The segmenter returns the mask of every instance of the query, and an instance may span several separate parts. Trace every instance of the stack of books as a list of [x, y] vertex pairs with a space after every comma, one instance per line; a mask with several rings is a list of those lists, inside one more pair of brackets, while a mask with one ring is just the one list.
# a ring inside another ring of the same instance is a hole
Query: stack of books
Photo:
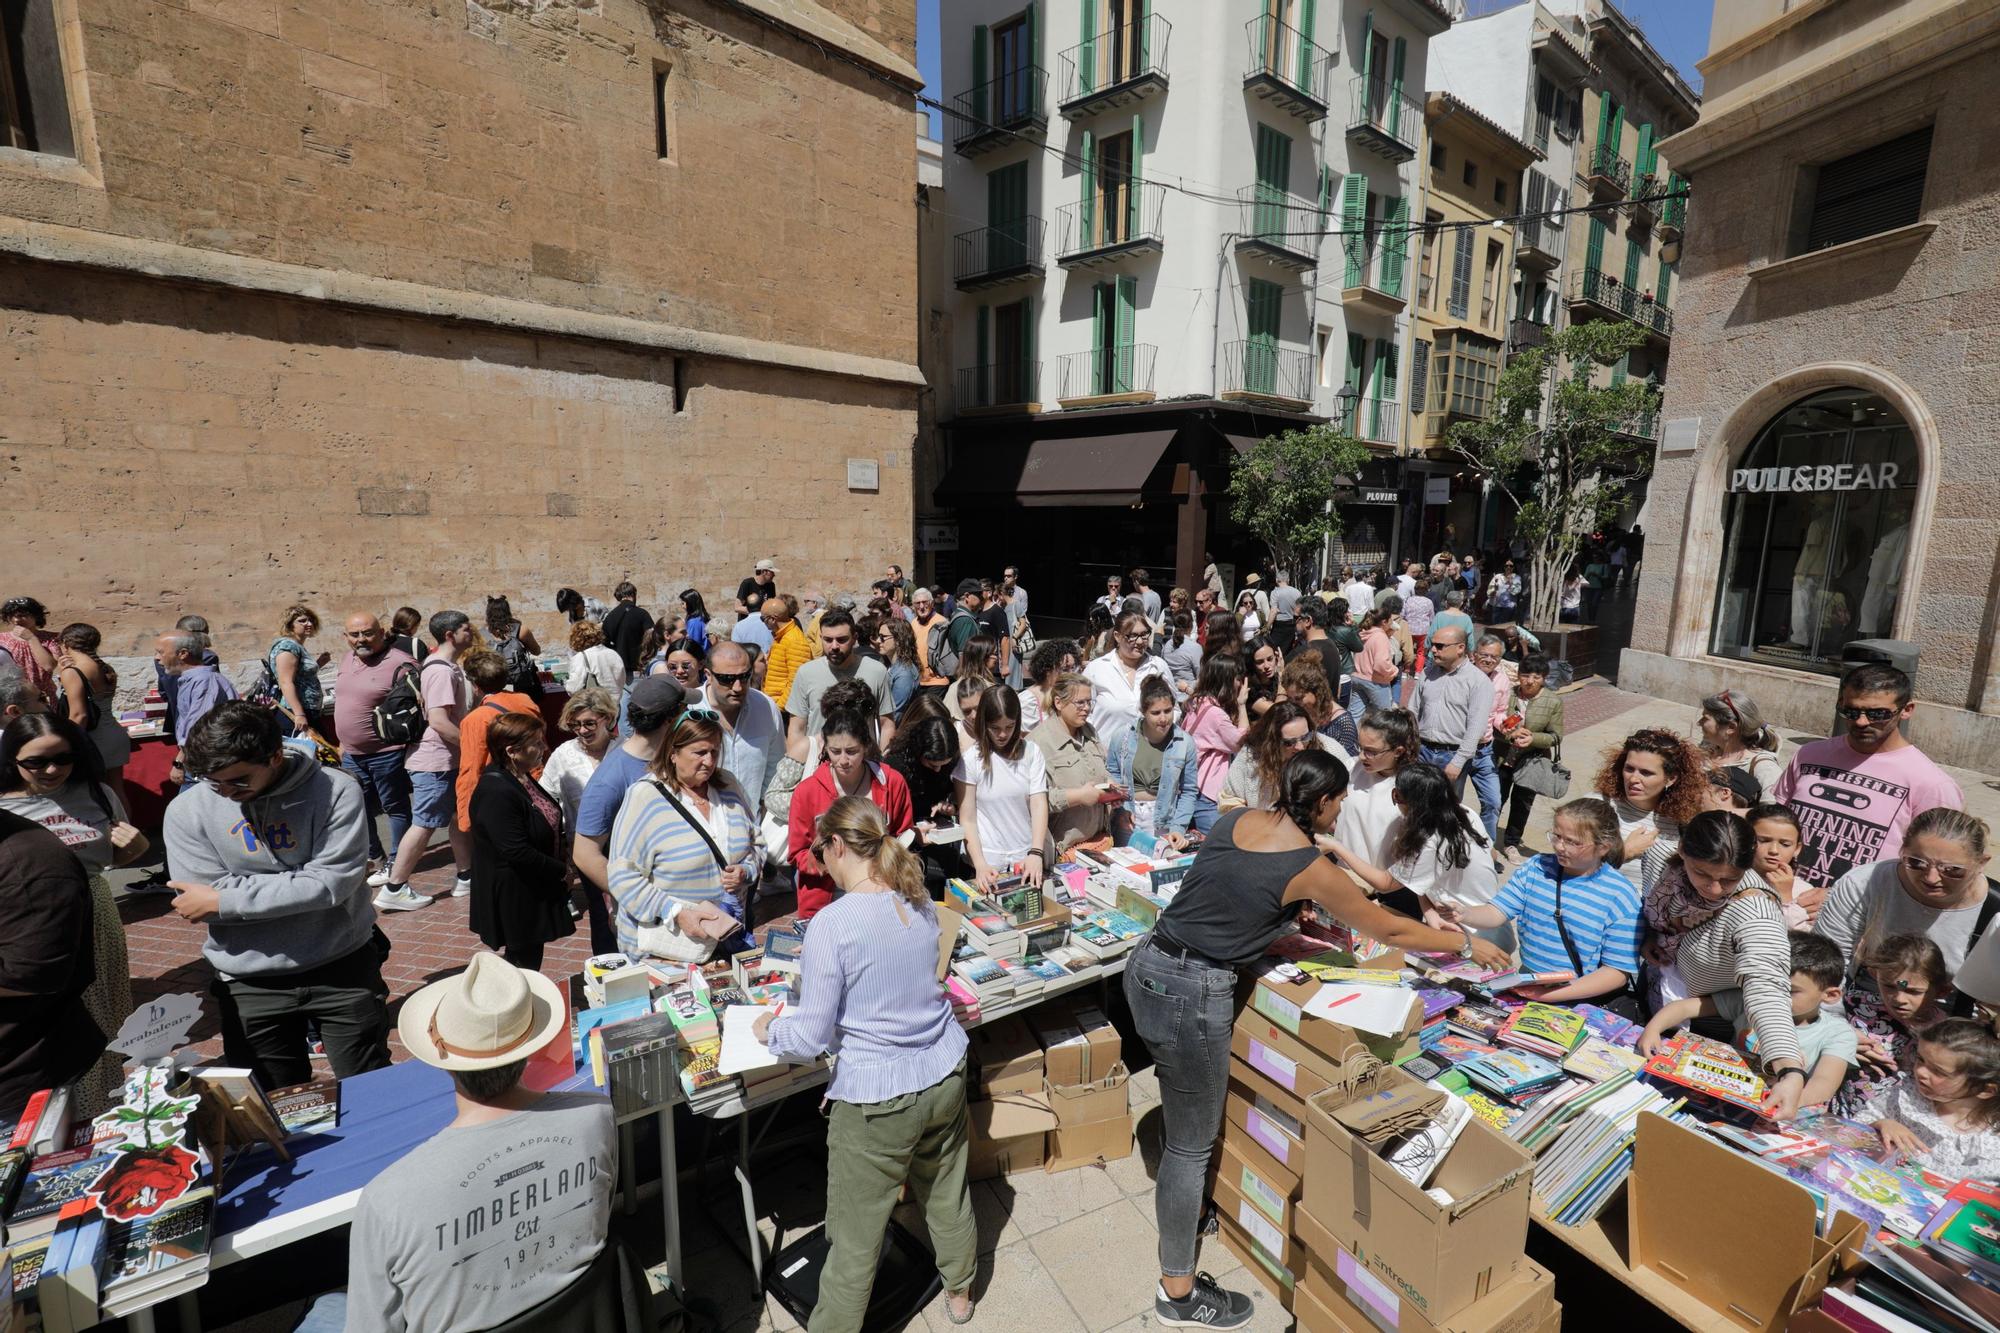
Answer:
[[975, 995], [982, 1009], [988, 1009], [1011, 1000], [1015, 990], [1014, 979], [1000, 961], [980, 953], [969, 959], [956, 961], [951, 964], [951, 973]]
[[1601, 1083], [1571, 1078], [1553, 1086], [1522, 1113], [1508, 1129], [1508, 1133], [1526, 1149], [1538, 1155], [1552, 1147], [1564, 1128], [1581, 1113], [1635, 1080], [1636, 1075], [1628, 1069]]
[[1511, 1011], [1503, 1007], [1467, 1000], [1451, 1012], [1447, 1020], [1449, 1031], [1475, 1042], [1493, 1045], [1512, 1017]]
[[1026, 936], [1011, 917], [999, 910], [983, 910], [965, 918], [965, 938], [976, 948], [990, 958], [1020, 958], [1026, 953]]
[[1587, 1029], [1584, 1019], [1568, 1009], [1538, 1002], [1528, 1002], [1515, 1011], [1502, 1026], [1496, 1038], [1499, 1044], [1527, 1051], [1558, 1062], [1566, 1058], [1586, 1038]]
[[1587, 1036], [1561, 1063], [1565, 1071], [1594, 1082], [1608, 1082], [1621, 1074], [1636, 1073], [1643, 1068], [1644, 1060], [1635, 1050], [1612, 1044], [1599, 1037]]
[[1549, 1060], [1531, 1052], [1515, 1050], [1496, 1050], [1469, 1059], [1457, 1065], [1457, 1069], [1476, 1086], [1490, 1094], [1518, 1105], [1534, 1092], [1560, 1082], [1564, 1077], [1560, 1067]]
[[1534, 1198], [1547, 1216], [1564, 1225], [1579, 1226], [1594, 1219], [1630, 1173], [1639, 1114], [1654, 1113], [1681, 1119], [1680, 1104], [1646, 1083], [1635, 1080], [1619, 1086], [1577, 1113], [1538, 1162], [1531, 1185]]
[[1126, 915], [1115, 910], [1107, 910], [1073, 922], [1070, 933], [1070, 943], [1101, 960], [1113, 959], [1131, 951], [1146, 932], [1146, 927]]

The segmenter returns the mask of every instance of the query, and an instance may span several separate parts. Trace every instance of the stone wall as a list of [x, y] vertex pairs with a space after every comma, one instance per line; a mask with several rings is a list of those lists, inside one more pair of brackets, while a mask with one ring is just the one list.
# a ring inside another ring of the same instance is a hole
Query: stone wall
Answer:
[[[554, 591], [571, 584], [608, 600], [612, 585], [629, 574], [652, 606], [692, 583], [721, 612], [755, 558], [773, 555], [796, 577], [861, 588], [891, 559], [908, 559], [913, 399], [908, 389], [704, 359], [684, 360], [684, 404], [675, 411], [673, 357], [596, 344], [475, 329], [14, 260], [0, 262], [0, 481], [14, 518], [5, 593], [33, 592], [60, 621], [89, 620], [105, 631], [107, 652], [145, 651], [150, 637], [189, 611], [209, 616], [225, 656], [261, 650], [286, 604], [311, 603], [333, 629], [348, 609], [479, 609], [486, 594], [507, 593], [531, 624], [555, 628]], [[846, 458], [878, 459], [880, 491], [848, 492]]]
[[[1696, 163], [1665, 417], [1701, 417], [1700, 450], [1661, 460], [1651, 483], [1648, 559], [1639, 591], [1633, 648], [1644, 656], [1644, 687], [1697, 697], [1722, 680], [1723, 664], [1704, 658], [1721, 555], [1722, 498], [1711, 481], [1785, 402], [1844, 377], [1906, 388], [1934, 491], [1918, 503], [1916, 581], [1905, 584], [1907, 634], [1921, 646], [1918, 696], [1932, 704], [1941, 742], [1986, 750], [1958, 761], [1989, 768], [2000, 737], [2000, 692], [1993, 673], [1997, 613], [1995, 487], [2000, 481], [2000, 375], [2000, 159], [1987, 150], [1997, 126], [1990, 100], [1990, 59], [1949, 64], [1886, 93], [1850, 99], [1810, 123], [1725, 158]], [[1936, 125], [1922, 215], [1929, 228], [1753, 273], [1787, 258], [1786, 239], [1801, 167], [1835, 158], [1933, 119]], [[1785, 725], [1823, 726], [1833, 704], [1828, 682], [1807, 677], [1792, 691], [1814, 718], [1775, 717]]]

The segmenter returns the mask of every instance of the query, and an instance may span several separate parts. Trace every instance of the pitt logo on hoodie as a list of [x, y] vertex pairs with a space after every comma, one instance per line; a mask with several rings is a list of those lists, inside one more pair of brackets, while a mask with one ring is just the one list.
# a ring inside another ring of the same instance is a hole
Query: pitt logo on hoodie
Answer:
[[[296, 850], [298, 844], [286, 821], [264, 826], [261, 833], [263, 847], [273, 852]], [[230, 832], [241, 838], [246, 853], [253, 854], [260, 850], [260, 831], [246, 819], [239, 819], [231, 828]]]

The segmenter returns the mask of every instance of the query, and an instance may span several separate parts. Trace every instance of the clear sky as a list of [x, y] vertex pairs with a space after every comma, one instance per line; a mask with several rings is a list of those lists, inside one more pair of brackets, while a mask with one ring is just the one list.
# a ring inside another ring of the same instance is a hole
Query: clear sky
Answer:
[[[1694, 63], [1706, 54], [1714, 0], [1613, 0], [1646, 34], [1649, 40], [1698, 91], [1702, 84]], [[918, 67], [929, 82], [926, 92], [939, 101], [949, 101], [949, 94], [938, 89], [940, 0], [918, 0]], [[1489, 13], [1508, 6], [1505, 0], [1477, 0], [1468, 7], [1475, 13]], [[932, 113], [933, 133], [938, 119]]]

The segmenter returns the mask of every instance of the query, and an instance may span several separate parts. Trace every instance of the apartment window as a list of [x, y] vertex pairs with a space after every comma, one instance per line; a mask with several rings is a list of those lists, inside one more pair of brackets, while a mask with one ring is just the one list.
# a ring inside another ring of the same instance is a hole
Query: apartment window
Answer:
[[1503, 249], [1500, 242], [1490, 239], [1487, 243], [1482, 283], [1481, 323], [1489, 327], [1494, 325], [1496, 302], [1498, 298]]
[[1436, 286], [1438, 257], [1441, 250], [1441, 234], [1442, 214], [1429, 210], [1425, 216], [1421, 242], [1418, 302], [1421, 308], [1434, 308], [1433, 295]]
[[1462, 175], [1463, 182], [1467, 187], [1476, 186], [1478, 177], [1476, 164], [1469, 159], [1464, 163]]
[[1032, 30], [1026, 14], [992, 29], [994, 66], [993, 95], [994, 118], [999, 124], [1008, 125], [1030, 118], [1035, 112]]
[[1469, 226], [1458, 226], [1456, 232], [1453, 267], [1447, 307], [1450, 315], [1459, 319], [1468, 318], [1474, 243], [1476, 239], [1474, 229]]
[[1493, 195], [1495, 204], [1503, 206], [1507, 204], [1507, 189], [1506, 182], [1503, 178], [1495, 180]]
[[1495, 340], [1464, 334], [1455, 334], [1438, 340], [1433, 356], [1434, 410], [1477, 418], [1487, 415], [1499, 370], [1500, 344]]
[[1413, 414], [1423, 412], [1429, 387], [1427, 381], [1431, 360], [1431, 345], [1428, 340], [1418, 339], [1413, 342], [1413, 348], [1409, 402], [1410, 409]]
[[1933, 129], [1927, 127], [1818, 167], [1810, 184], [1811, 202], [1801, 253], [1815, 251], [1915, 223], [1920, 217]]
[[1440, 142], [1433, 142], [1430, 149], [1429, 162], [1431, 167], [1436, 170], [1443, 170], [1446, 164], [1446, 146]]
[[654, 75], [655, 144], [657, 157], [663, 160], [671, 159], [672, 135], [670, 108], [670, 66], [657, 66]]
[[61, 50], [53, 0], [0, 0], [0, 145], [64, 157], [75, 157]]

